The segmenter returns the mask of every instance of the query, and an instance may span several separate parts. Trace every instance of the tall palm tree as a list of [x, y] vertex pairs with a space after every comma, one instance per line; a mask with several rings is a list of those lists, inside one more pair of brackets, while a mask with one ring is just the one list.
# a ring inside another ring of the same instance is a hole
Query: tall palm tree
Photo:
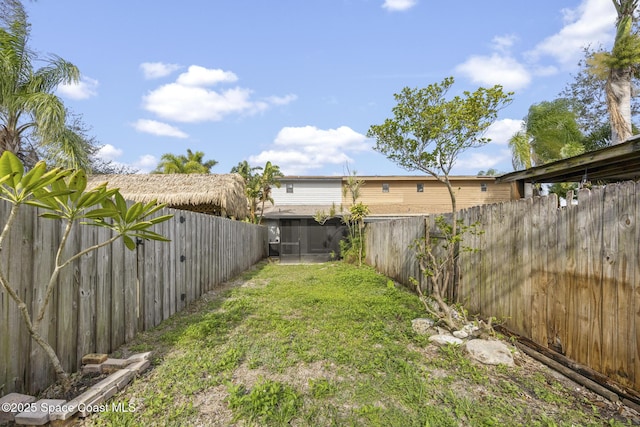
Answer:
[[[78, 82], [80, 74], [76, 66], [57, 56], [51, 54], [46, 58], [38, 57], [27, 45], [30, 33], [30, 25], [27, 21], [27, 15], [22, 4], [17, 0], [1, 0], [0, 5], [0, 153], [7, 150], [19, 156], [26, 166], [30, 166], [43, 157], [55, 161], [57, 166], [72, 168], [87, 168], [89, 164], [89, 154], [82, 138], [66, 125], [66, 112], [63, 103], [54, 93], [58, 85]], [[36, 70], [32, 64], [37, 61], [45, 63], [43, 67]]]
[[640, 36], [633, 31], [633, 25], [634, 13], [638, 5], [639, 0], [612, 0], [617, 11], [616, 34], [613, 47], [611, 52], [598, 52], [588, 61], [591, 73], [606, 81], [605, 87], [611, 132], [611, 140], [614, 145], [623, 142], [632, 135], [631, 108], [632, 86], [632, 78], [640, 73]]
[[280, 188], [281, 184], [279, 178], [284, 176], [277, 165], [274, 165], [268, 160], [260, 176], [259, 184], [260, 192], [259, 199], [261, 203], [261, 211], [257, 223], [261, 223], [264, 212], [264, 206], [267, 201], [271, 202], [273, 205], [273, 199], [271, 196], [271, 191], [272, 187]]
[[161, 160], [157, 167], [152, 173], [167, 174], [177, 174], [200, 173], [207, 174], [211, 173], [211, 168], [215, 166], [218, 162], [215, 160], [204, 161], [204, 153], [200, 151], [193, 152], [189, 149], [187, 149], [187, 156], [168, 153], [162, 155]]

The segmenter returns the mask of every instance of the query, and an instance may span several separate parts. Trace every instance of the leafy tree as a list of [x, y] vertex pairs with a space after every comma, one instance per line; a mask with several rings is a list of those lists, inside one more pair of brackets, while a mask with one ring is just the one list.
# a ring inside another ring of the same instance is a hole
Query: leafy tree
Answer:
[[260, 225], [264, 212], [264, 206], [267, 201], [273, 204], [273, 200], [271, 194], [272, 187], [280, 188], [281, 184], [279, 178], [284, 176], [277, 165], [273, 165], [270, 161], [267, 161], [260, 175], [259, 182], [259, 200], [261, 204], [260, 214], [256, 222]]
[[[597, 142], [585, 139], [580, 129], [575, 102], [564, 98], [560, 98], [550, 102], [545, 101], [531, 106], [524, 122], [523, 128], [509, 139], [509, 145], [512, 155], [512, 164], [516, 170], [525, 169], [565, 158], [576, 156], [594, 147]], [[573, 183], [560, 183], [550, 186], [549, 191], [565, 198], [568, 191], [578, 187]], [[542, 187], [539, 183], [534, 185], [535, 191], [540, 192]]]
[[[18, 307], [24, 323], [31, 337], [43, 350], [48, 357], [59, 380], [68, 385], [68, 376], [53, 348], [42, 336], [42, 322], [55, 287], [60, 285], [58, 279], [61, 270], [84, 255], [99, 248], [110, 244], [119, 238], [123, 239], [126, 247], [133, 251], [136, 247], [135, 239], [139, 238], [166, 241], [168, 239], [150, 230], [154, 225], [170, 219], [172, 215], [151, 217], [165, 205], [158, 205], [154, 202], [146, 204], [136, 203], [129, 207], [117, 189], [107, 189], [106, 184], [91, 190], [86, 189], [87, 181], [85, 171], [59, 168], [48, 170], [45, 162], [39, 161], [27, 173], [19, 158], [10, 151], [4, 151], [0, 158], [0, 198], [8, 202], [12, 205], [9, 215], [0, 234], [0, 247], [3, 247], [22, 205], [34, 205], [44, 210], [40, 217], [61, 221], [65, 227], [55, 257], [55, 264], [47, 283], [37, 283], [33, 286], [42, 287], [44, 297], [42, 301], [30, 308], [24, 301], [6, 273], [8, 266], [0, 263], [0, 284]], [[79, 223], [107, 228], [114, 232], [112, 237], [65, 258], [65, 247], [73, 227]]]
[[[446, 261], [441, 267], [452, 273], [455, 260], [458, 235], [458, 225], [455, 190], [448, 177], [459, 155], [469, 149], [486, 144], [490, 139], [483, 137], [486, 130], [495, 120], [500, 109], [510, 103], [512, 93], [505, 93], [500, 85], [489, 88], [479, 88], [473, 92], [466, 91], [447, 100], [446, 95], [454, 83], [454, 77], [447, 77], [440, 83], [432, 84], [422, 89], [405, 88], [398, 94], [394, 94], [397, 104], [392, 111], [395, 117], [386, 120], [382, 125], [372, 125], [366, 135], [376, 139], [375, 149], [399, 165], [409, 170], [419, 170], [432, 176], [445, 185], [450, 195], [452, 210], [449, 238], [450, 243], [444, 256]], [[422, 264], [423, 273], [431, 280], [434, 296], [438, 305], [440, 318], [451, 327], [451, 309], [445, 302], [445, 296], [449, 287], [453, 285], [453, 273], [447, 276], [449, 280], [443, 283], [435, 283], [434, 275], [429, 273], [435, 266], [429, 264], [433, 258], [425, 255], [426, 264]], [[433, 242], [424, 240], [425, 245], [420, 248], [422, 254], [433, 253]]]
[[601, 129], [604, 125], [608, 125], [608, 113], [606, 103], [605, 85], [606, 81], [593, 74], [590, 70], [589, 62], [593, 60], [593, 56], [598, 52], [603, 52], [602, 48], [594, 50], [589, 47], [583, 48], [584, 56], [578, 63], [579, 69], [578, 73], [573, 76], [575, 78], [560, 92], [559, 97], [569, 100], [576, 114], [576, 118], [581, 131], [586, 136], [597, 129]]
[[[23, 5], [17, 0], [0, 0], [0, 122], [2, 126], [0, 130], [0, 152], [9, 151], [15, 153], [24, 163], [27, 168], [32, 167], [41, 158], [45, 158], [59, 166], [74, 168], [89, 168], [89, 156], [87, 147], [80, 138], [66, 122], [66, 112], [63, 103], [54, 93], [58, 85], [78, 82], [80, 74], [76, 66], [58, 56], [50, 55], [45, 58], [39, 57], [28, 46], [30, 27]], [[34, 62], [43, 62], [44, 66], [38, 69], [34, 68]]]
[[[83, 121], [82, 116], [67, 110], [67, 114], [68, 127], [74, 132], [78, 139], [78, 145], [83, 147], [89, 156], [89, 165], [87, 172], [93, 174], [132, 174], [138, 172], [138, 170], [127, 165], [123, 164], [119, 164], [109, 160], [104, 160], [98, 156], [100, 150], [103, 146], [97, 141], [95, 137], [89, 135], [90, 129]], [[43, 160], [48, 164], [59, 164], [60, 161], [44, 155]]]
[[372, 125], [366, 135], [377, 140], [374, 148], [402, 167], [408, 170], [419, 170], [432, 176], [445, 185], [450, 195], [453, 216], [454, 232], [457, 214], [455, 190], [449, 179], [449, 175], [459, 155], [469, 149], [485, 145], [490, 140], [483, 135], [497, 117], [498, 111], [510, 102], [512, 93], [505, 93], [500, 85], [489, 88], [480, 88], [473, 92], [465, 91], [462, 96], [455, 96], [448, 101], [445, 97], [454, 82], [454, 77], [447, 77], [440, 83], [436, 83], [422, 89], [413, 89], [406, 87], [398, 94], [393, 95], [398, 103], [393, 109], [394, 119], [388, 119], [381, 125]]
[[264, 169], [261, 167], [251, 167], [245, 159], [244, 161], [240, 162], [231, 169], [231, 173], [238, 173], [243, 177], [245, 184], [245, 195], [246, 195], [249, 207], [249, 221], [252, 223], [258, 223], [257, 213], [257, 209], [261, 193], [261, 187], [260, 183], [261, 175], [256, 172]]
[[479, 176], [497, 176], [502, 174], [503, 173], [493, 168], [489, 168], [488, 170], [481, 170], [476, 174]]
[[633, 89], [632, 80], [640, 71], [640, 36], [633, 31], [634, 13], [640, 0], [612, 0], [617, 12], [616, 29], [616, 34], [613, 47], [611, 52], [596, 52], [588, 59], [589, 71], [599, 79], [605, 81], [606, 102], [612, 134], [611, 139], [613, 144], [621, 143], [632, 135], [631, 102]]
[[280, 188], [281, 184], [279, 178], [284, 176], [280, 170], [279, 166], [273, 164], [268, 160], [264, 167], [251, 167], [246, 160], [239, 163], [231, 169], [231, 173], [238, 173], [244, 178], [245, 184], [245, 193], [248, 201], [250, 214], [249, 219], [252, 223], [261, 224], [266, 202], [274, 203], [271, 196], [273, 187]]
[[187, 149], [187, 156], [181, 155], [176, 155], [168, 153], [162, 155], [161, 159], [157, 167], [152, 173], [161, 174], [183, 174], [196, 173], [207, 174], [211, 173], [211, 168], [215, 166], [218, 162], [215, 160], [204, 161], [204, 153], [200, 151], [193, 152], [189, 149]]
[[[572, 108], [576, 113], [577, 121], [584, 136], [583, 143], [586, 152], [592, 151], [603, 148], [611, 144], [611, 127], [609, 120], [606, 97], [606, 78], [601, 78], [593, 73], [590, 64], [596, 54], [606, 54], [602, 48], [594, 50], [587, 46], [584, 50], [584, 56], [579, 62], [579, 72], [574, 76], [574, 80], [567, 85], [560, 94], [560, 97], [570, 100]], [[631, 99], [631, 113], [633, 133], [639, 133], [633, 121], [640, 113], [640, 101], [634, 95]], [[633, 87], [640, 85], [639, 76], [635, 74], [631, 77]], [[638, 31], [634, 21], [634, 32]]]
[[569, 100], [560, 98], [550, 102], [542, 102], [531, 106], [524, 120], [524, 126], [522, 130], [513, 135], [509, 142], [514, 169], [523, 169], [579, 154], [584, 152], [583, 137], [578, 125], [576, 112], [572, 109], [572, 104]]

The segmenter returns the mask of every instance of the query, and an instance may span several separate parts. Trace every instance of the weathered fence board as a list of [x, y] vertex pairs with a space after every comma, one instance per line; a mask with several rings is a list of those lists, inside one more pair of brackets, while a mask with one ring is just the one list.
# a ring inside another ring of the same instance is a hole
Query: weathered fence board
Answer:
[[[137, 332], [153, 327], [208, 291], [254, 264], [267, 256], [267, 230], [263, 227], [207, 215], [163, 208], [157, 215], [174, 214], [174, 218], [157, 226], [155, 230], [169, 238], [171, 242], [139, 241], [134, 251], [128, 250], [121, 240], [85, 255], [62, 270], [42, 325], [42, 333], [56, 350], [65, 369], [72, 371], [76, 370], [84, 353], [110, 352], [134, 337]], [[24, 207], [0, 253], [0, 257], [9, 280], [32, 310], [39, 307], [45, 297], [44, 288], [54, 266], [56, 251], [63, 232], [61, 221], [38, 219], [36, 209]], [[16, 305], [4, 289], [0, 287], [0, 397], [12, 391], [33, 393], [47, 386], [54, 378], [50, 363], [37, 344], [32, 343]], [[110, 238], [110, 231], [99, 227], [77, 227], [72, 231], [64, 253], [64, 258]], [[0, 221], [8, 218], [9, 204], [0, 203]]]
[[[579, 190], [577, 204], [559, 207], [555, 196], [520, 200], [472, 208], [459, 212], [464, 224], [479, 222], [483, 235], [465, 237], [464, 245], [474, 249], [460, 253], [456, 289], [457, 301], [464, 303], [474, 314], [502, 319], [506, 327], [544, 346], [549, 347], [627, 386], [640, 390], [640, 283], [640, 230], [637, 225], [640, 208], [640, 184], [630, 182]], [[383, 273], [408, 285], [406, 278], [413, 274], [405, 257], [415, 258], [415, 254], [405, 250], [414, 239], [423, 235], [414, 218], [367, 224], [367, 262]], [[434, 218], [421, 220], [433, 231]]]
[[117, 348], [125, 342], [125, 310], [125, 289], [131, 285], [130, 277], [127, 273], [125, 267], [125, 248], [122, 239], [119, 239], [111, 245], [112, 261], [112, 290], [111, 299], [112, 303], [111, 310], [111, 319], [110, 348]]

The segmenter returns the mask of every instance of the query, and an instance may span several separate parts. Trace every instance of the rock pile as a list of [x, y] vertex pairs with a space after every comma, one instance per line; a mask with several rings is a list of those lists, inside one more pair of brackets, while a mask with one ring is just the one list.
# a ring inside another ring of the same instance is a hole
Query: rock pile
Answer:
[[471, 322], [466, 324], [461, 328], [451, 333], [448, 331], [435, 325], [433, 320], [426, 318], [418, 318], [412, 320], [412, 328], [417, 334], [424, 335], [429, 335], [429, 341], [436, 345], [445, 345], [450, 344], [462, 346], [472, 358], [484, 364], [493, 365], [503, 364], [510, 366], [514, 366], [513, 353], [516, 349], [499, 340], [480, 338], [482, 331], [475, 323]]

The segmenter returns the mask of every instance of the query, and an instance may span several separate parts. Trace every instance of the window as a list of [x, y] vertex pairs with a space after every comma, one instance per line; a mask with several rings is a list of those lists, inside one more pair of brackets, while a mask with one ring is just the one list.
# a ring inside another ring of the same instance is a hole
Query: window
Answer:
[[481, 192], [486, 192], [487, 190], [487, 185], [486, 183], [482, 183], [480, 184]]
[[388, 193], [389, 191], [389, 184], [387, 183], [383, 183], [382, 186], [382, 192], [384, 193]]
[[417, 183], [417, 192], [421, 193], [424, 192], [424, 184], [422, 183]]
[[286, 186], [286, 193], [291, 193], [295, 192], [293, 190], [293, 183], [287, 183]]

